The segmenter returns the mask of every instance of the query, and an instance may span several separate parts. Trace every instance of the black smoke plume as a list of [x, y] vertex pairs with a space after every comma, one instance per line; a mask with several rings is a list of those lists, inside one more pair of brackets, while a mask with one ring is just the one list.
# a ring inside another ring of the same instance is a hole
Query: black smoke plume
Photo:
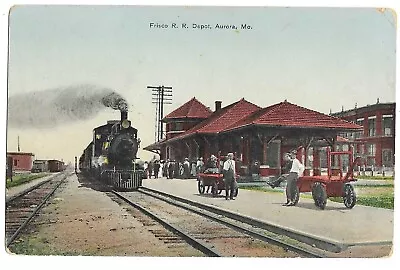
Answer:
[[93, 118], [101, 111], [107, 107], [109, 107], [115, 110], [127, 111], [129, 105], [123, 97], [112, 89], [90, 85], [78, 85], [68, 87], [51, 89], [40, 91], [31, 92], [10, 96], [8, 100], [8, 124], [10, 127], [31, 128], [42, 128], [53, 127], [75, 121], [87, 120]]

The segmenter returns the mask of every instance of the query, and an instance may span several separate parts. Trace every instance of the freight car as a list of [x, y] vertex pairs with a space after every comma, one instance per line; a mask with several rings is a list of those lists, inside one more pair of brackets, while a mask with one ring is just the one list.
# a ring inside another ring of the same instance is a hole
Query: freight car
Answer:
[[65, 166], [63, 161], [55, 160], [48, 160], [47, 163], [48, 170], [51, 172], [60, 172], [64, 170], [65, 168]]
[[82, 173], [92, 177], [112, 186], [116, 189], [121, 190], [133, 190], [141, 186], [144, 173], [143, 169], [137, 167], [135, 162], [137, 158], [137, 153], [140, 146], [140, 140], [137, 136], [137, 129], [131, 126], [131, 121], [128, 120], [127, 108], [120, 109], [121, 115], [121, 120], [109, 120], [106, 124], [93, 129], [93, 138], [83, 152], [79, 159], [79, 169]]
[[31, 171], [33, 173], [45, 172], [49, 171], [48, 162], [48, 160], [34, 160], [33, 163]]

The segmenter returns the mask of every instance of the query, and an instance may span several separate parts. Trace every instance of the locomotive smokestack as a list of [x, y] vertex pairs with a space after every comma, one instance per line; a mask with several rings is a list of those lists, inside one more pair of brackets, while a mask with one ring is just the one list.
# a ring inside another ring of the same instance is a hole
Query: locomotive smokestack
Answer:
[[118, 103], [118, 109], [120, 110], [121, 114], [121, 122], [128, 119], [128, 105], [125, 100], [120, 100]]
[[120, 111], [121, 113], [121, 122], [124, 120], [128, 119], [128, 111], [126, 110], [122, 110]]

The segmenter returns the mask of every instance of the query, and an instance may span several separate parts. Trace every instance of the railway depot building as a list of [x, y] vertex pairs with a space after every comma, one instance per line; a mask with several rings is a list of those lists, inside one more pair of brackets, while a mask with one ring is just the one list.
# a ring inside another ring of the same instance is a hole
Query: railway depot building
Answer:
[[298, 157], [306, 165], [305, 175], [320, 175], [323, 167], [327, 164], [325, 148], [329, 146], [335, 149], [339, 146], [344, 144], [349, 148], [349, 141], [338, 136], [339, 133], [356, 132], [363, 130], [361, 126], [336, 117], [323, 114], [285, 101], [263, 108], [243, 99], [224, 107], [220, 101], [215, 101], [215, 111], [211, 110], [195, 98], [193, 98], [166, 116], [162, 120], [166, 125], [166, 138], [144, 148], [146, 150], [159, 153], [162, 159], [181, 161], [188, 157], [193, 163], [197, 158], [202, 157], [206, 160], [212, 155], [223, 156], [230, 152], [234, 153], [237, 164], [237, 172], [243, 177], [251, 176], [255, 174], [265, 177], [279, 175], [283, 164], [283, 155], [290, 150], [299, 149]]
[[364, 157], [362, 166], [363, 164], [368, 168], [374, 168], [379, 170], [383, 167], [394, 169], [395, 141], [395, 103], [379, 103], [379, 99], [376, 104], [365, 106], [331, 114], [333, 116], [338, 117], [357, 124], [363, 126], [363, 129], [357, 132], [345, 132], [340, 135], [355, 143], [355, 152]]

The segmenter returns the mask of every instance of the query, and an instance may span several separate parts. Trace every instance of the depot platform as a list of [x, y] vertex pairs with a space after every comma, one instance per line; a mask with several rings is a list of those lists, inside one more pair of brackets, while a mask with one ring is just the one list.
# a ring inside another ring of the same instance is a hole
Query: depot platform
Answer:
[[224, 191], [217, 197], [213, 197], [209, 194], [199, 194], [196, 179], [172, 179], [161, 178], [157, 179], [143, 179], [143, 186], [167, 193], [193, 201], [229, 211], [255, 219], [267, 224], [284, 228], [297, 234], [343, 247], [371, 245], [392, 245], [394, 225], [394, 210], [356, 205], [351, 209], [347, 209], [343, 203], [338, 203], [328, 200], [326, 207], [323, 211], [316, 207], [313, 200], [301, 197], [298, 205], [292, 207], [282, 206], [286, 199], [283, 192], [263, 192], [252, 190], [239, 189], [239, 194], [236, 200], [225, 200]]

